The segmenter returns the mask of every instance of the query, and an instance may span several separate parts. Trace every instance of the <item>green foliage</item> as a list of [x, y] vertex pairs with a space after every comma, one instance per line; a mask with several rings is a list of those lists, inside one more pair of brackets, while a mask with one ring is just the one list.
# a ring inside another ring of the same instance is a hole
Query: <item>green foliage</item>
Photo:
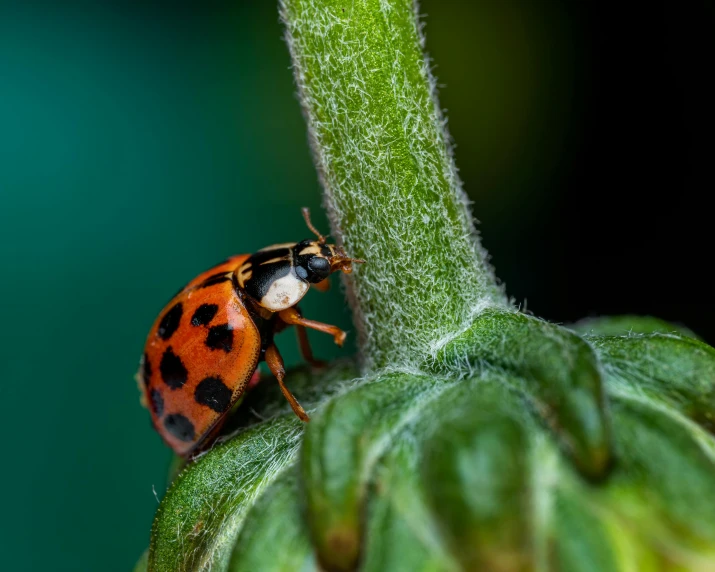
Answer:
[[320, 559], [328, 568], [351, 569], [358, 560], [362, 539], [361, 521], [363, 509], [374, 466], [397, 435], [421, 418], [424, 409], [444, 387], [445, 383], [417, 375], [393, 374], [377, 378], [334, 401], [327, 403], [315, 421], [308, 426], [302, 447], [301, 472], [307, 496], [306, 500], [308, 520]]
[[[346, 369], [338, 367], [314, 378], [320, 390], [334, 383], [344, 386], [314, 405], [313, 419], [299, 441], [300, 426], [290, 412], [246, 429], [194, 462], [178, 478], [161, 503], [150, 551], [150, 570], [315, 570], [318, 561], [325, 570], [442, 570], [477, 569], [502, 570], [708, 570], [715, 559], [715, 473], [715, 442], [705, 423], [683, 406], [683, 391], [665, 400], [634, 377], [627, 383], [628, 371], [608, 365], [615, 348], [627, 352], [633, 340], [658, 337], [600, 337], [609, 347], [595, 345], [596, 363], [604, 363], [602, 379], [607, 399], [615, 462], [600, 481], [578, 464], [565, 446], [564, 427], [548, 420], [528, 390], [538, 386], [541, 369], [489, 365], [482, 355], [473, 354], [473, 362], [482, 364], [466, 376], [456, 369], [452, 375], [394, 372], [344, 384]], [[708, 379], [700, 385], [715, 389], [715, 351], [691, 339], [668, 335], [676, 350], [664, 371], [674, 379]], [[259, 401], [259, 417], [282, 405], [278, 394]], [[562, 343], [549, 346], [555, 326], [546, 325], [544, 354], [554, 351], [563, 360]], [[541, 329], [543, 322], [517, 314], [518, 318]], [[562, 329], [560, 342], [573, 335]], [[310, 376], [295, 372], [304, 383]]]
[[335, 237], [340, 237], [349, 253], [368, 261], [348, 284], [367, 367], [374, 368], [414, 363], [428, 355], [435, 340], [454, 332], [455, 323], [464, 323], [485, 305], [505, 304], [478, 240], [457, 173], [435, 94], [435, 83], [422, 54], [422, 39], [412, 0], [283, 0], [282, 9], [295, 75]]
[[584, 319], [569, 328], [583, 335], [594, 336], [623, 336], [637, 334], [662, 333], [673, 333], [697, 339], [696, 335], [689, 329], [681, 325], [676, 325], [654, 317], [646, 316], [624, 315], [620, 316], [607, 316], [596, 318]]
[[422, 471], [431, 511], [451, 551], [464, 568], [492, 570], [525, 568], [531, 560], [531, 509], [530, 438], [533, 428], [529, 418], [520, 413], [523, 408], [522, 399], [505, 384], [485, 379], [476, 384], [465, 383], [450, 394], [443, 406], [442, 423], [426, 443]]
[[583, 339], [565, 329], [532, 317], [512, 311], [486, 309], [476, 318], [468, 329], [447, 343], [437, 354], [437, 363], [453, 372], [469, 371], [475, 368], [496, 367], [512, 372], [523, 380], [519, 385], [535, 409], [539, 411], [545, 421], [557, 434], [564, 448], [585, 475], [596, 478], [603, 474], [609, 463], [610, 451], [610, 427], [606, 413], [601, 374], [594, 351]]
[[228, 570], [232, 572], [267, 570], [315, 570], [315, 556], [301, 518], [301, 508], [296, 501], [301, 496], [301, 489], [298, 483], [295, 472], [291, 470], [281, 474], [250, 509], [234, 547]]
[[715, 351], [682, 329], [651, 318], [610, 318], [564, 328], [516, 311], [503, 301], [474, 233], [433, 96], [433, 83], [421, 53], [419, 28], [408, 0], [283, 0], [283, 12], [296, 75], [335, 232], [352, 254], [369, 259], [348, 282], [361, 339], [363, 369], [359, 373], [351, 362], [336, 363], [320, 374], [304, 369], [289, 372], [286, 380], [313, 417], [307, 426], [296, 420], [275, 386], [267, 381], [251, 392], [234, 415], [231, 434], [181, 471], [160, 503], [145, 565], [151, 571], [198, 570], [446, 570], [542, 571], [707, 570], [715, 568]]
[[[221, 447], [215, 447], [202, 460], [180, 474], [164, 498], [159, 508], [152, 532], [149, 556], [149, 569], [170, 570], [188, 569], [205, 570], [226, 568], [235, 540], [248, 508], [263, 491], [293, 460], [297, 451], [301, 427], [299, 420], [284, 416], [263, 426], [242, 433]], [[196, 495], [197, 486], [201, 488], [203, 494]]]

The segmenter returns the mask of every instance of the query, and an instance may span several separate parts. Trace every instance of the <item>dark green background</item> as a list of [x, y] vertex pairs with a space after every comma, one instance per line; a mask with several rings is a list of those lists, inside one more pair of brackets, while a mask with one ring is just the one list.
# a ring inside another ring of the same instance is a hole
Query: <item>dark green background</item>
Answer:
[[[149, 427], [133, 378], [146, 333], [163, 304], [179, 285], [225, 256], [307, 236], [298, 209], [308, 204], [319, 227], [326, 226], [276, 9], [273, 2], [147, 3], [115, 2], [0, 2], [0, 308], [0, 421], [5, 442], [1, 470], [0, 570], [128, 570], [147, 544], [152, 516], [164, 488], [169, 453]], [[713, 323], [710, 217], [702, 201], [712, 190], [712, 90], [705, 81], [713, 35], [711, 3], [655, 4], [647, 11], [564, 1], [454, 2], [423, 0], [429, 43], [457, 147], [457, 159], [495, 265], [516, 299], [543, 316], [562, 322], [593, 314], [633, 311], [685, 322], [711, 341], [715, 339]], [[308, 316], [350, 327], [339, 286], [328, 295], [310, 294], [303, 307]], [[311, 336], [320, 356], [344, 355], [324, 337]], [[298, 360], [292, 335], [285, 334], [280, 345], [289, 363]]]

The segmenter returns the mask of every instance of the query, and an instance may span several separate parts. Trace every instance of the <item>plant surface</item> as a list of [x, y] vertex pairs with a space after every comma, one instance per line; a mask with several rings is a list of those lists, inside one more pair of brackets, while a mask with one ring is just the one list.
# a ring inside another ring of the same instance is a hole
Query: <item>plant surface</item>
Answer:
[[334, 234], [352, 256], [368, 259], [346, 282], [359, 336], [359, 360], [335, 363], [319, 373], [302, 368], [289, 374], [291, 387], [313, 418], [306, 426], [292, 414], [274, 384], [266, 381], [248, 395], [236, 417], [232, 434], [181, 471], [162, 500], [154, 522], [149, 550], [136, 569], [158, 570], [571, 570], [713, 570], [715, 559], [715, 351], [684, 330], [652, 318], [606, 318], [562, 328], [516, 310], [496, 282], [480, 244], [457, 174], [423, 47], [421, 28], [412, 0], [282, 0], [281, 8], [297, 84]]

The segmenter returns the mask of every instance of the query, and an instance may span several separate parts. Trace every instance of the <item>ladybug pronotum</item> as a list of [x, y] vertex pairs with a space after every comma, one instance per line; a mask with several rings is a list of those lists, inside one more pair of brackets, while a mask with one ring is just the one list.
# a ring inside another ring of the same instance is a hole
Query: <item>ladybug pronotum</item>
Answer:
[[242, 395], [257, 371], [258, 364], [262, 359], [276, 378], [283, 394], [299, 418], [308, 422], [309, 417], [284, 383], [285, 371], [283, 361], [274, 341], [274, 335], [291, 325], [295, 326], [302, 355], [311, 364], [319, 363], [313, 358], [306, 331], [310, 328], [332, 335], [336, 344], [342, 345], [346, 334], [337, 327], [303, 318], [296, 305], [312, 286], [323, 291], [328, 287], [328, 277], [335, 271], [352, 272], [352, 264], [365, 262], [348, 256], [341, 247], [326, 243], [326, 239], [311, 225], [308, 209], [303, 209], [304, 220], [317, 239], [269, 246], [250, 255], [236, 255], [196, 277], [177, 293], [161, 313], [149, 332], [138, 374], [141, 389], [150, 410], [153, 425], [167, 444], [179, 455], [190, 456], [208, 447], [217, 436], [232, 406]]

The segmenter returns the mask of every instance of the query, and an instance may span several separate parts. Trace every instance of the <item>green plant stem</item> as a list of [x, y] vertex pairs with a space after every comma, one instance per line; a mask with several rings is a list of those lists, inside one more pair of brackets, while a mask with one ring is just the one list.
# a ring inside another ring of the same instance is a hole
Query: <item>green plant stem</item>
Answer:
[[480, 245], [457, 173], [435, 92], [435, 85], [423, 53], [420, 26], [412, 0], [282, 0], [282, 15], [313, 150], [324, 189], [333, 233], [351, 255], [367, 260], [347, 283], [366, 369], [418, 366], [431, 356], [441, 340], [467, 324], [484, 307], [507, 304]]

